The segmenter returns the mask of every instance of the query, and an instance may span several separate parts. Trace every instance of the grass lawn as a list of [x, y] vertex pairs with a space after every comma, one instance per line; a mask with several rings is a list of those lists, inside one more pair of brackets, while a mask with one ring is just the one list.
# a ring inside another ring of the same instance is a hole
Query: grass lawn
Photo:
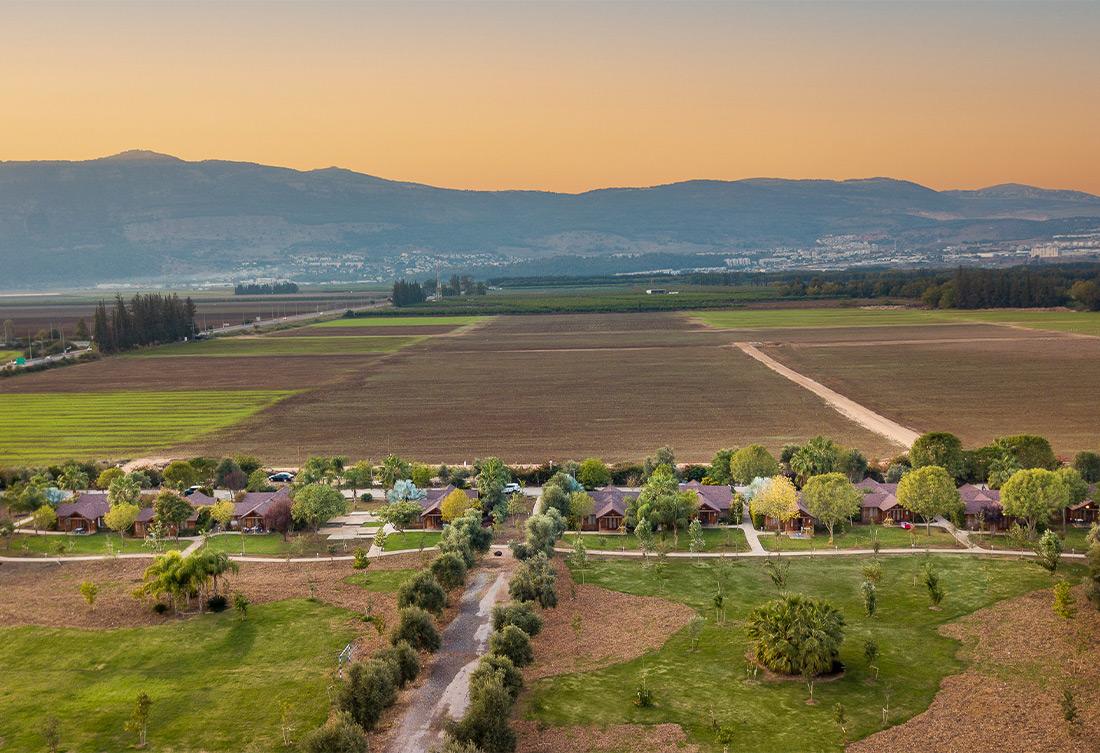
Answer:
[[436, 546], [441, 535], [440, 531], [406, 531], [399, 533], [393, 533], [386, 536], [384, 542], [383, 551], [414, 550]]
[[370, 591], [383, 592], [396, 592], [402, 583], [418, 571], [413, 569], [378, 570], [369, 569], [365, 571], [360, 571], [344, 579], [348, 583], [360, 586]]
[[195, 391], [129, 391], [60, 393], [0, 394], [0, 465], [17, 465], [124, 456], [188, 442], [210, 432], [225, 428], [290, 395], [292, 391], [260, 390]]
[[0, 349], [0, 364], [17, 359], [23, 355], [23, 351]]
[[[705, 548], [705, 552], [727, 552], [749, 551], [744, 532], [735, 528], [705, 528], [703, 532]], [[587, 549], [624, 550], [632, 551], [639, 549], [638, 540], [635, 535], [609, 534], [594, 532], [585, 532], [578, 534], [583, 538]], [[654, 537], [657, 545], [666, 544], [670, 551], [688, 552], [690, 540], [686, 532], [680, 532], [678, 545], [674, 545], [672, 535], [661, 532]], [[578, 533], [568, 533], [563, 539], [562, 546], [572, 546]]]
[[[1065, 553], [1085, 553], [1089, 547], [1087, 540], [1089, 528], [1085, 527], [1068, 527], [1064, 535], [1060, 525], [1056, 523], [1051, 529], [1062, 539]], [[970, 537], [971, 541], [983, 548], [998, 550], [1018, 549], [1019, 545], [1014, 543], [1003, 532], [995, 534], [971, 532]]]
[[152, 701], [148, 730], [149, 750], [173, 753], [208, 751], [266, 752], [281, 749], [280, 726], [281, 705], [287, 701], [295, 740], [323, 721], [329, 712], [328, 690], [340, 651], [355, 636], [351, 612], [306, 600], [291, 600], [252, 606], [243, 621], [231, 610], [150, 627], [102, 630], [31, 627], [0, 628], [0, 640], [7, 662], [19, 661], [18, 671], [9, 671], [0, 685], [0, 737], [9, 751], [44, 751], [39, 728], [46, 714], [59, 718], [63, 751], [120, 751], [130, 749], [136, 738], [123, 730], [139, 692], [147, 692]]
[[402, 327], [451, 325], [462, 326], [474, 323], [485, 317], [474, 315], [453, 315], [451, 316], [386, 316], [343, 318], [319, 322], [308, 326], [321, 328], [344, 327], [364, 328], [373, 327]]
[[[96, 555], [130, 553], [140, 553], [155, 554], [158, 550], [145, 546], [145, 539], [126, 538], [120, 539], [117, 534], [98, 533], [87, 535], [51, 535], [15, 534], [9, 545], [6, 539], [0, 549], [0, 556], [41, 556]], [[185, 539], [178, 543], [173, 540], [162, 541], [160, 551], [165, 551], [186, 548], [191, 542]]]
[[170, 344], [134, 353], [132, 358], [200, 356], [221, 357], [262, 356], [321, 356], [354, 355], [393, 352], [422, 340], [422, 336], [396, 336], [355, 335], [334, 337], [291, 336], [281, 337], [223, 337], [187, 343]]
[[[330, 553], [330, 546], [336, 554], [346, 554], [354, 551], [355, 545], [345, 546], [343, 541], [330, 542], [327, 537], [310, 534], [291, 535], [285, 542], [280, 533], [267, 533], [263, 534], [225, 534], [208, 537], [205, 547], [212, 551], [238, 555], [242, 553], [242, 542], [244, 555], [290, 556], [295, 557]], [[363, 541], [363, 549], [368, 545]]]
[[[848, 624], [840, 658], [847, 670], [840, 679], [815, 685], [816, 706], [806, 705], [807, 689], [802, 682], [754, 678], [746, 659], [747, 643], [743, 622], [750, 609], [777, 596], [761, 561], [696, 562], [671, 560], [661, 569], [635, 561], [615, 560], [590, 562], [585, 582], [624, 592], [686, 602], [706, 618], [696, 650], [691, 649], [690, 628], [675, 634], [661, 649], [632, 661], [594, 671], [548, 678], [536, 684], [522, 714], [551, 725], [678, 722], [702, 751], [751, 750], [759, 753], [797, 751], [843, 751], [841, 734], [833, 720], [834, 705], [842, 703], [850, 720], [848, 732], [856, 740], [882, 728], [881, 712], [889, 692], [890, 724], [900, 723], [927, 708], [943, 677], [961, 669], [956, 642], [937, 633], [938, 626], [999, 600], [1051, 585], [1051, 578], [1033, 563], [964, 557], [932, 557], [947, 594], [940, 611], [930, 611], [926, 589], [918, 580], [924, 556], [883, 558], [884, 577], [878, 588], [878, 612], [875, 618], [865, 618], [859, 593], [860, 566], [871, 558], [790, 559], [788, 590], [825, 598], [842, 611]], [[863, 657], [864, 642], [871, 637], [878, 643], [880, 676], [875, 683]], [[725, 624], [717, 625], [712, 601], [724, 566]], [[632, 700], [644, 672], [656, 706], [639, 709]]]
[[828, 532], [819, 532], [811, 539], [801, 539], [772, 535], [760, 536], [760, 541], [765, 548], [771, 551], [789, 551], [832, 548], [845, 549], [871, 549], [876, 536], [882, 548], [936, 548], [945, 549], [962, 548], [953, 536], [943, 529], [932, 527], [930, 536], [926, 535], [924, 526], [915, 524], [913, 529], [907, 531], [895, 526], [888, 527], [867, 525], [856, 525], [842, 531], [838, 529], [834, 535], [834, 543], [831, 547], [828, 543]]

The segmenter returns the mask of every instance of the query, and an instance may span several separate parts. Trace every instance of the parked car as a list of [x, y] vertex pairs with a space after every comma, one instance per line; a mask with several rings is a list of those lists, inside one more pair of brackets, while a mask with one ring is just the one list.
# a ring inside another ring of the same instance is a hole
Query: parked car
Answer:
[[269, 475], [268, 480], [272, 482], [283, 483], [289, 483], [295, 478], [295, 474], [290, 472], [280, 472]]
[[913, 528], [913, 524], [907, 521], [903, 521], [899, 523], [899, 527], [904, 530], [909, 530]]
[[512, 494], [520, 492], [521, 488], [520, 484], [512, 482], [505, 485], [502, 490], [503, 494]]
[[199, 485], [192, 485], [183, 491], [183, 496], [190, 496], [196, 492], [201, 490], [202, 487]]

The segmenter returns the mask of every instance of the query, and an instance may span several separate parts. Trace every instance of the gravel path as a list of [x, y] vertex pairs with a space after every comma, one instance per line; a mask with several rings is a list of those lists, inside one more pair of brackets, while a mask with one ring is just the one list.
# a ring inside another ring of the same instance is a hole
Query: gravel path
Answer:
[[461, 717], [468, 704], [469, 677], [486, 648], [491, 628], [490, 620], [492, 607], [507, 594], [507, 586], [510, 570], [506, 568], [495, 574], [482, 570], [476, 574], [461, 599], [458, 613], [443, 633], [441, 650], [431, 666], [426, 680], [416, 691], [408, 706], [408, 710], [392, 736], [386, 753], [425, 753], [441, 742], [446, 720]]
[[867, 429], [908, 448], [915, 442], [919, 435], [916, 431], [901, 425], [873, 411], [784, 365], [757, 349], [751, 342], [735, 342], [734, 346], [777, 373], [819, 396], [831, 407], [842, 415]]

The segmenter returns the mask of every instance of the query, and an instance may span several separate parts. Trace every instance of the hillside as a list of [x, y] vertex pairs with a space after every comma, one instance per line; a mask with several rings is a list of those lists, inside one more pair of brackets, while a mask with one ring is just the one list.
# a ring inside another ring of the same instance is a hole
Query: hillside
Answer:
[[807, 245], [824, 235], [849, 233], [889, 239], [911, 246], [982, 240], [1033, 239], [1092, 226], [1100, 215], [1100, 197], [1007, 184], [976, 191], [935, 191], [910, 182], [881, 178], [845, 181], [754, 179], [728, 182], [700, 180], [646, 188], [610, 188], [575, 194], [528, 191], [463, 191], [388, 180], [337, 168], [306, 171], [219, 160], [192, 162], [150, 152], [136, 151], [89, 161], [0, 162], [0, 266], [7, 287], [130, 279], [187, 278], [252, 269], [259, 272], [277, 270], [293, 255], [348, 253], [399, 271], [399, 259], [481, 253], [497, 259], [538, 258], [564, 254], [721, 253], [786, 245]]

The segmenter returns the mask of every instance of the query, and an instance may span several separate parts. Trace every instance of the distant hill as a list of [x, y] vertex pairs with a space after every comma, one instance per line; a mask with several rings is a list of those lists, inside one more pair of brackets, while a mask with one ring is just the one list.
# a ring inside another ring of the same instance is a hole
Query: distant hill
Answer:
[[482, 253], [507, 258], [539, 258], [565, 254], [722, 253], [787, 245], [810, 245], [824, 235], [855, 234], [891, 239], [910, 247], [966, 241], [1038, 238], [1098, 225], [1100, 196], [1007, 184], [974, 191], [936, 191], [910, 182], [883, 178], [841, 181], [760, 179], [733, 181], [696, 180], [647, 188], [610, 188], [575, 194], [528, 191], [466, 191], [388, 180], [337, 168], [306, 171], [219, 160], [190, 162], [154, 152], [134, 151], [90, 161], [0, 162], [0, 287], [164, 278], [182, 279], [238, 269], [244, 263], [280, 265], [293, 255], [349, 253], [371, 260]]

